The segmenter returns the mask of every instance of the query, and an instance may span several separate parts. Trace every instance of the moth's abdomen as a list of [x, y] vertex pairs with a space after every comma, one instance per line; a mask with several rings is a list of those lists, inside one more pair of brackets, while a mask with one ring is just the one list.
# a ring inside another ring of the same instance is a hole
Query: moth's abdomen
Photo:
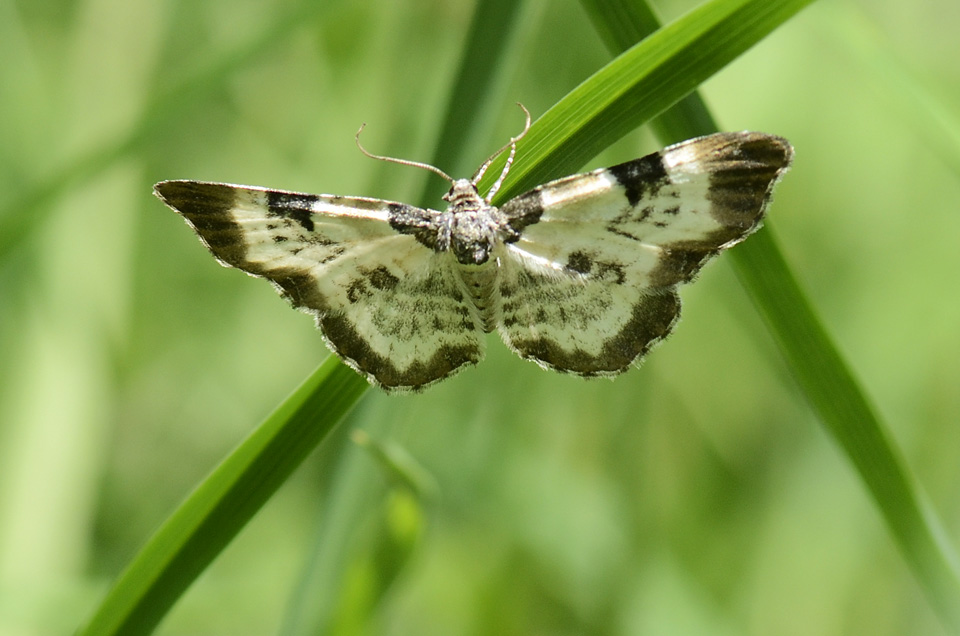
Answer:
[[481, 325], [485, 333], [493, 331], [496, 326], [500, 300], [497, 282], [498, 266], [497, 259], [493, 258], [482, 265], [468, 265], [458, 264], [457, 269], [465, 291], [477, 313]]

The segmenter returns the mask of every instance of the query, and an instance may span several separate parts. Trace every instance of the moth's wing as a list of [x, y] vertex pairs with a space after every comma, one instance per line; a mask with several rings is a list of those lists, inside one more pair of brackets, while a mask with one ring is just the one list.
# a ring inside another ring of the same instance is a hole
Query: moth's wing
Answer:
[[681, 311], [676, 286], [692, 279], [710, 257], [742, 240], [759, 227], [775, 184], [791, 163], [793, 151], [786, 139], [759, 133], [719, 133], [689, 140], [636, 160], [605, 169], [557, 180], [512, 199], [501, 207], [517, 237], [505, 246], [501, 282], [502, 312], [499, 330], [505, 342], [519, 354], [550, 368], [586, 375], [611, 375], [625, 370], [671, 331]]
[[423, 226], [429, 225], [431, 212], [402, 204], [372, 199], [294, 193], [225, 184], [188, 181], [166, 181], [155, 185], [155, 193], [169, 206], [179, 212], [223, 265], [239, 268], [249, 274], [267, 279], [297, 308], [313, 315], [329, 346], [351, 366], [384, 389], [417, 390], [479, 360], [483, 354], [482, 332], [445, 255], [425, 247], [413, 233], [401, 234], [390, 225], [399, 214], [408, 225], [418, 218]]

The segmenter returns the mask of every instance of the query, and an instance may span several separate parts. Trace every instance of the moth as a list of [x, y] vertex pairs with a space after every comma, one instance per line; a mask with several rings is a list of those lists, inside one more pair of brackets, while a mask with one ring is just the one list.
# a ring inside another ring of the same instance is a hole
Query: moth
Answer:
[[[313, 315], [328, 346], [348, 365], [384, 390], [420, 390], [479, 361], [484, 355], [485, 334], [497, 330], [510, 350], [542, 367], [583, 376], [612, 376], [628, 369], [671, 332], [681, 312], [677, 286], [690, 281], [711, 257], [745, 239], [760, 226], [774, 186], [791, 164], [794, 149], [784, 138], [756, 132], [719, 133], [691, 139], [627, 163], [551, 181], [494, 207], [491, 202], [513, 163], [517, 142], [531, 126], [527, 109], [525, 129], [484, 162], [471, 179], [453, 179], [435, 166], [367, 153], [356, 136], [358, 148], [370, 157], [429, 170], [451, 183], [443, 211], [372, 198], [309, 194], [212, 182], [173, 180], [155, 184], [154, 194], [183, 217], [221, 264], [269, 280], [295, 308]], [[484, 196], [477, 184], [494, 159], [509, 148], [509, 156], [498, 179]]]

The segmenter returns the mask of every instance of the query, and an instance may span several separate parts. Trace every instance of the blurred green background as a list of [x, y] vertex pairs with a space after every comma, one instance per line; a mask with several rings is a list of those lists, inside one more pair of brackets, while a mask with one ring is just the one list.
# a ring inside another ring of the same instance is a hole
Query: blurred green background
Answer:
[[[291, 310], [266, 284], [218, 266], [179, 218], [149, 195], [153, 182], [176, 177], [416, 202], [426, 177], [421, 172], [371, 161], [356, 151], [352, 134], [366, 121], [365, 143], [373, 152], [429, 160], [473, 9], [470, 1], [189, 2], [0, 0], [0, 606], [0, 635], [69, 633], [89, 615], [114, 578], [191, 489], [328, 354], [309, 317]], [[563, 377], [519, 360], [491, 335], [487, 361], [420, 395], [387, 397], [375, 389], [179, 602], [158, 631], [163, 634], [900, 634], [944, 634], [854, 473], [804, 402], [770, 337], [723, 257], [683, 292], [685, 320], [642, 366], [613, 381]], [[959, 5], [953, 0], [820, 0], [701, 87], [721, 127], [783, 134], [797, 147], [795, 166], [778, 189], [768, 223], [956, 544], [960, 530], [960, 122]], [[519, 128], [518, 100], [537, 116], [610, 58], [576, 2], [527, 1], [478, 134], [466, 136], [470, 165], [440, 167], [464, 175]], [[437, 493], [419, 500], [395, 484], [377, 457], [349, 440], [356, 427], [420, 464]], [[634, 158], [658, 147], [642, 130], [592, 160], [587, 169]], [[698, 4], [689, 0], [655, 3], [666, 21]]]

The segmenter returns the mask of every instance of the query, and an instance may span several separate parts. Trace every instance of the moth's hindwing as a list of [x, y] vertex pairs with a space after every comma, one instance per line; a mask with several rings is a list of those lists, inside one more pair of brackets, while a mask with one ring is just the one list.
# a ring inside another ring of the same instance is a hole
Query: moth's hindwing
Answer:
[[759, 227], [774, 186], [792, 161], [792, 147], [784, 139], [762, 133], [722, 133], [689, 140], [636, 160], [606, 169], [556, 180], [510, 200], [500, 208], [520, 238], [506, 246], [500, 292], [504, 302], [499, 330], [506, 343], [522, 356], [554, 369], [585, 375], [609, 375], [622, 372], [670, 333], [680, 313], [677, 285], [690, 281], [711, 257], [742, 240]]
[[315, 316], [318, 325], [332, 349], [354, 368], [385, 389], [418, 389], [453, 373], [465, 364], [477, 363], [483, 354], [483, 341], [475, 313], [466, 300], [446, 255], [424, 247], [414, 236], [400, 234], [390, 227], [390, 214], [410, 207], [409, 216], [417, 209], [401, 204], [372, 199], [303, 194], [223, 184], [188, 181], [169, 181], [156, 184], [156, 194], [184, 217], [221, 263], [267, 279], [296, 307]]

